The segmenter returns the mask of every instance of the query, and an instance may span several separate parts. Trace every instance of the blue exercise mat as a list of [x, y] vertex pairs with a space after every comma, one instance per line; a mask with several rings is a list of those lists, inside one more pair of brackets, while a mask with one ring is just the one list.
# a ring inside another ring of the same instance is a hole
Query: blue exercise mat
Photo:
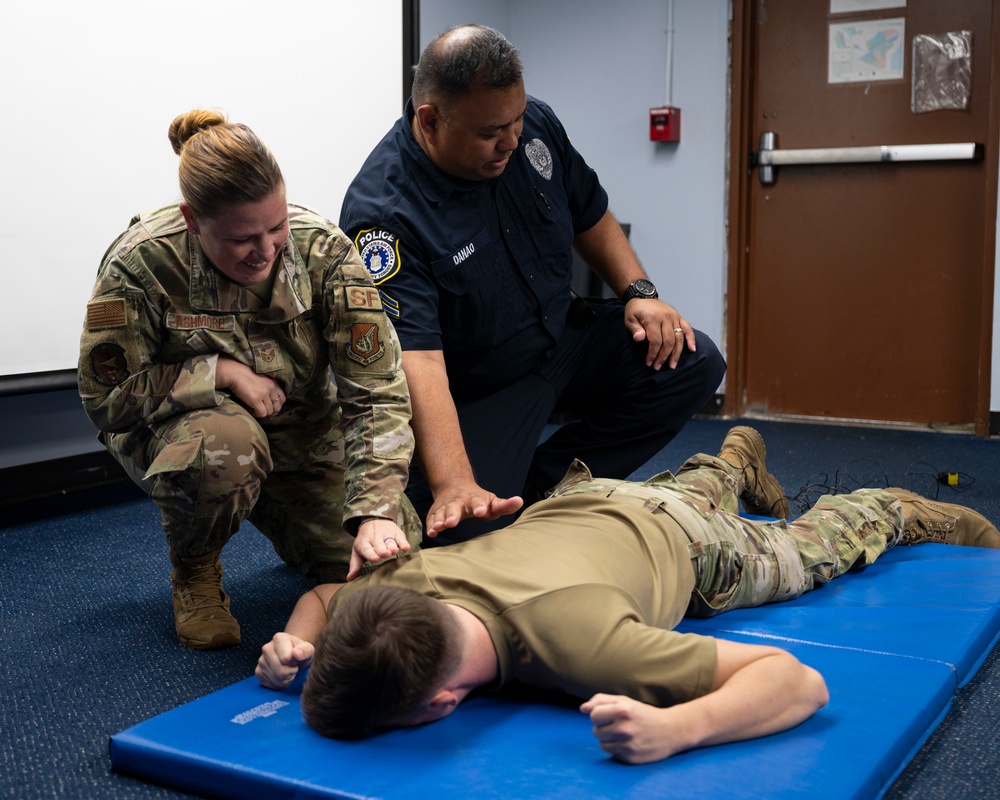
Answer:
[[796, 797], [871, 798], [887, 787], [948, 709], [955, 683], [951, 669], [940, 663], [793, 642], [787, 649], [825, 674], [832, 695], [829, 706], [797, 728], [771, 737], [688, 752], [663, 762], [635, 767], [615, 763], [600, 750], [587, 718], [574, 708], [499, 696], [473, 698], [446, 719], [421, 728], [395, 731], [362, 742], [346, 743], [323, 739], [301, 721], [297, 688], [280, 694], [261, 687], [253, 677], [149, 720], [111, 738], [111, 767], [176, 787], [223, 798], [270, 800], [274, 798], [434, 798], [441, 800], [480, 798], [610, 798], [792, 798]]
[[797, 640], [941, 661], [953, 666], [960, 686], [964, 686], [973, 676], [1000, 638], [1000, 551], [934, 544], [894, 547], [873, 565], [852, 572], [791, 602], [733, 611], [708, 619], [685, 619], [679, 629], [727, 638], [729, 633], [738, 632], [774, 640]]
[[606, 757], [591, 734], [589, 721], [561, 698], [529, 703], [517, 692], [471, 699], [445, 720], [421, 728], [396, 731], [363, 742], [339, 743], [315, 735], [302, 721], [298, 705], [298, 682], [286, 693], [262, 689], [252, 677], [114, 735], [110, 745], [112, 767], [176, 787], [222, 798], [572, 798], [814, 798], [873, 798], [888, 787], [946, 713], [959, 683], [969, 679], [1000, 629], [1000, 552], [930, 545], [893, 550], [874, 565], [840, 579], [793, 602], [735, 612], [709, 620], [684, 621], [684, 627], [736, 640], [779, 644], [825, 675], [832, 696], [829, 706], [793, 730], [769, 737], [689, 752], [660, 763], [636, 767], [622, 765]]

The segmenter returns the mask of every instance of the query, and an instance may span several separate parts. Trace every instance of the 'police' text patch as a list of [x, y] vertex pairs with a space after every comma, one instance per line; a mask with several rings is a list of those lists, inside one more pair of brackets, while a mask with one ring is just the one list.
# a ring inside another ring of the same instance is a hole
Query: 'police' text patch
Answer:
[[374, 283], [378, 284], [395, 274], [399, 269], [401, 264], [398, 246], [398, 241], [395, 235], [388, 231], [380, 229], [367, 229], [359, 232], [355, 239], [355, 244], [360, 256]]

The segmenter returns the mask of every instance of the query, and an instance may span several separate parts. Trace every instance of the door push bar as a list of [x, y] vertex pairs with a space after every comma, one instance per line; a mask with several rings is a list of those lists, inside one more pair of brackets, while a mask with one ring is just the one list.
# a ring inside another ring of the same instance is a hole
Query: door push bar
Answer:
[[750, 166], [758, 168], [761, 185], [767, 186], [775, 184], [776, 167], [796, 165], [905, 161], [955, 160], [970, 160], [982, 157], [982, 146], [975, 143], [957, 143], [906, 145], [891, 145], [777, 150], [777, 134], [772, 131], [765, 131], [760, 135], [759, 153], [751, 153]]

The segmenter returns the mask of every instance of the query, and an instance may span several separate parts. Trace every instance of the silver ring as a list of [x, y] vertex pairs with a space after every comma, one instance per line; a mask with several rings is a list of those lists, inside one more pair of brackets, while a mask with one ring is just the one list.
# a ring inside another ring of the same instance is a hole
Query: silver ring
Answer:
[[395, 542], [395, 541], [394, 537], [383, 538], [383, 543], [385, 543], [391, 541]]
[[674, 333], [679, 333], [683, 332], [683, 329], [679, 327], [673, 329]]
[[271, 397], [271, 401], [274, 405], [275, 404], [279, 402], [279, 398], [277, 397]]

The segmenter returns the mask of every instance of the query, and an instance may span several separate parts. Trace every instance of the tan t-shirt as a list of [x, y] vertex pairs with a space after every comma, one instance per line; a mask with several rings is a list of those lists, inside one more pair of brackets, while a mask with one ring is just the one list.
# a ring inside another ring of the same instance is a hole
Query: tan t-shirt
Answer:
[[710, 638], [670, 631], [685, 614], [695, 582], [686, 536], [669, 516], [615, 497], [578, 495], [552, 498], [533, 505], [510, 527], [457, 545], [430, 549], [390, 562], [338, 592], [330, 603], [331, 614], [340, 600], [365, 585], [388, 584], [408, 588], [469, 610], [486, 624], [499, 658], [499, 685], [517, 681], [533, 686], [558, 689], [583, 699], [598, 691], [622, 694], [662, 707], [706, 694], [712, 689], [716, 666], [715, 642]]

